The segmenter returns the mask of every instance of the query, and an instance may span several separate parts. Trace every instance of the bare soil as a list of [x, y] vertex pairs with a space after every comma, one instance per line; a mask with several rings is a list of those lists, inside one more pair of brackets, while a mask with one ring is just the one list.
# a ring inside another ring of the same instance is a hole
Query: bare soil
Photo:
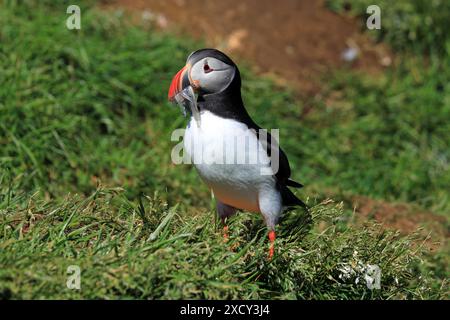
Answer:
[[[377, 73], [390, 64], [392, 54], [383, 44], [376, 44], [361, 32], [361, 24], [353, 19], [337, 15], [326, 8], [323, 0], [285, 0], [281, 1], [265, 0], [229, 0], [225, 1], [211, 0], [207, 1], [195, 0], [105, 0], [102, 5], [107, 8], [122, 8], [133, 13], [135, 18], [147, 20], [153, 19], [159, 28], [183, 33], [204, 41], [209, 46], [218, 48], [235, 57], [241, 57], [255, 65], [257, 73], [273, 75], [280, 83], [293, 87], [300, 94], [304, 96], [314, 95], [320, 91], [320, 80], [324, 78], [330, 70], [347, 66], [364, 72]], [[343, 52], [352, 47], [357, 53], [357, 59], [351, 62], [344, 61], [342, 57]]]
[[352, 198], [352, 202], [355, 210], [355, 217], [358, 224], [368, 220], [374, 220], [380, 223], [385, 227], [389, 229], [399, 230], [402, 234], [410, 234], [421, 229], [422, 235], [429, 236], [428, 244], [431, 249], [436, 248], [444, 245], [446, 241], [450, 238], [450, 232], [447, 220], [444, 216], [439, 215], [415, 207], [409, 204], [403, 203], [391, 203], [379, 200], [371, 199], [367, 197], [360, 196]]

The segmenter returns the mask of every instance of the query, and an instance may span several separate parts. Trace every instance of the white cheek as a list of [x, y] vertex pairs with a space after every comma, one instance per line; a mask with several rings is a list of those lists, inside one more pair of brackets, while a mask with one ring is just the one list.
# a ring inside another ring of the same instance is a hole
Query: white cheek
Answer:
[[226, 88], [229, 84], [232, 79], [233, 74], [233, 70], [228, 69], [228, 70], [213, 71], [207, 74], [204, 74], [200, 81], [200, 85], [205, 91], [210, 92], [219, 92]]
[[[229, 84], [232, 81], [235, 71], [234, 67], [233, 67], [213, 58], [209, 58], [198, 61], [194, 64], [190, 72], [190, 78], [192, 83], [197, 82], [201, 89], [205, 92], [210, 93], [214, 93], [219, 92], [225, 89]], [[205, 63], [208, 63], [209, 67], [214, 70], [206, 74], [204, 70]]]

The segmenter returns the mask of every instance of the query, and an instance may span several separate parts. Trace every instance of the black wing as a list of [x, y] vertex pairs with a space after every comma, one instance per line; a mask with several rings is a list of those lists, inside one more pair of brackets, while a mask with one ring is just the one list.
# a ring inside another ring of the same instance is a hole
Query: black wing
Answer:
[[285, 186], [289, 186], [297, 188], [303, 187], [302, 184], [290, 179], [291, 173], [290, 165], [287, 157], [283, 150], [279, 147], [278, 142], [274, 139], [272, 146], [272, 138], [269, 132], [267, 130], [266, 133], [267, 141], [265, 142], [260, 140], [264, 137], [260, 137], [260, 130], [263, 129], [251, 120], [246, 123], [249, 128], [255, 130], [258, 139], [266, 149], [269, 158], [271, 157], [272, 151], [278, 149], [279, 157], [279, 167], [277, 172], [275, 175], [277, 179], [277, 182], [280, 187]]
[[308, 210], [307, 205], [301, 200], [295, 196], [291, 190], [289, 190], [288, 186], [292, 187], [299, 188], [303, 187], [303, 185], [291, 179], [290, 180], [291, 171], [290, 167], [289, 162], [285, 153], [279, 146], [276, 140], [274, 140], [272, 145], [272, 139], [270, 133], [266, 131], [267, 142], [265, 142], [260, 140], [264, 137], [260, 137], [259, 131], [260, 127], [257, 126], [252, 120], [253, 124], [250, 129], [256, 130], [256, 132], [258, 139], [266, 149], [269, 159], [274, 149], [278, 147], [279, 159], [279, 167], [278, 171], [275, 175], [277, 182], [277, 186], [279, 189], [281, 194], [283, 206], [288, 208], [292, 208], [296, 206], [300, 206]]

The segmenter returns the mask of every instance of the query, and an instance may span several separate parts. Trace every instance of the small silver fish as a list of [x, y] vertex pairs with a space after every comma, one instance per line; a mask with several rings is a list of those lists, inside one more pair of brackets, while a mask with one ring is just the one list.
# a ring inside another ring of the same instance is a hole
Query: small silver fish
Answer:
[[198, 127], [200, 127], [200, 114], [197, 103], [197, 97], [192, 86], [187, 86], [187, 87], [175, 95], [175, 100], [180, 107], [183, 111], [184, 116], [186, 117], [186, 110], [189, 110], [197, 124]]

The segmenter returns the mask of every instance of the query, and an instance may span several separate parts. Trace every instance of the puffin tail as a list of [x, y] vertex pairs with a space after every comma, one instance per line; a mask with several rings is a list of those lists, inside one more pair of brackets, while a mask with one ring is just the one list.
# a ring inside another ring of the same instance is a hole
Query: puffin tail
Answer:
[[289, 179], [286, 181], [286, 185], [289, 186], [296, 188], [302, 188], [303, 186], [302, 184], [291, 179]]
[[283, 207], [286, 207], [288, 210], [293, 208], [299, 206], [303, 208], [308, 211], [309, 209], [307, 205], [301, 200], [295, 196], [293, 192], [286, 186], [281, 187], [281, 192]]

